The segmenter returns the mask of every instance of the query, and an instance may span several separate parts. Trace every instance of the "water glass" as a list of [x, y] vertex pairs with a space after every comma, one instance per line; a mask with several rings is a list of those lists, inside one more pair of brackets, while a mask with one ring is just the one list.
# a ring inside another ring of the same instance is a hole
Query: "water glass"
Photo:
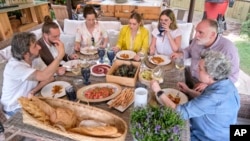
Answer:
[[142, 87], [138, 87], [140, 88], [136, 88], [134, 92], [134, 98], [135, 96], [134, 101], [134, 107], [146, 107], [147, 103], [148, 94], [148, 90]]
[[84, 83], [85, 85], [89, 85], [90, 84], [89, 80], [90, 76], [90, 68], [82, 68], [81, 71], [81, 73], [85, 81]]
[[157, 27], [159, 28], [158, 29], [160, 33], [158, 35], [160, 38], [162, 35], [162, 34], [165, 30], [163, 26], [161, 25]]
[[113, 60], [115, 57], [115, 52], [112, 50], [108, 50], [107, 53], [108, 58], [110, 62], [111, 67], [112, 66]]
[[105, 54], [105, 49], [103, 48], [98, 48], [98, 54], [100, 58], [100, 63], [104, 63], [104, 59], [103, 58]]
[[76, 94], [75, 90], [73, 86], [69, 86], [65, 88], [65, 91], [67, 96], [70, 101], [76, 101]]

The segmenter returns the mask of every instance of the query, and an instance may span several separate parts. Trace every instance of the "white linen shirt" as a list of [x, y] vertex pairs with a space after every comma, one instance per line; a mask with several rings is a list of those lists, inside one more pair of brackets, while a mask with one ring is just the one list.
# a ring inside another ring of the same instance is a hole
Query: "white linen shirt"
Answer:
[[3, 104], [4, 108], [4, 110], [9, 112], [12, 111], [17, 110], [15, 109], [20, 108], [20, 105], [18, 103], [18, 98], [22, 96], [27, 97], [29, 92], [38, 84], [38, 81], [31, 81], [26, 79], [30, 76], [30, 75], [36, 71], [36, 69], [32, 68], [30, 65], [23, 61], [19, 61], [14, 58], [11, 58], [6, 65], [4, 71], [3, 86], [2, 90], [1, 103]]
[[[164, 38], [164, 34], [163, 32], [161, 37], [158, 36], [159, 32], [160, 33], [156, 27], [152, 32], [152, 36], [156, 38], [156, 52], [154, 53], [159, 54], [170, 56], [173, 52], [172, 48], [171, 47], [170, 43], [167, 37], [167, 36], [166, 34]], [[181, 30], [178, 27], [176, 30], [172, 30], [171, 29], [170, 34], [174, 39], [182, 34]]]
[[89, 31], [86, 26], [86, 23], [85, 22], [83, 23], [77, 27], [77, 31], [75, 40], [76, 42], [80, 42], [83, 45], [91, 46], [92, 44], [91, 38], [94, 37], [95, 45], [97, 47], [101, 45], [103, 41], [103, 38], [107, 38], [108, 36], [106, 30], [104, 30], [104, 28], [97, 22], [94, 29], [92, 35]]

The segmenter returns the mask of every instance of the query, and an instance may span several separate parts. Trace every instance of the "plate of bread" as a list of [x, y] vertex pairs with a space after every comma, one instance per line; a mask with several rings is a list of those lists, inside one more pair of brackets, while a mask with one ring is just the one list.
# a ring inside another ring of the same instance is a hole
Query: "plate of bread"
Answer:
[[107, 102], [107, 103], [109, 106], [109, 108], [113, 108], [112, 107], [121, 112], [124, 112], [134, 101], [134, 88], [124, 88], [118, 96], [117, 96], [113, 99]]

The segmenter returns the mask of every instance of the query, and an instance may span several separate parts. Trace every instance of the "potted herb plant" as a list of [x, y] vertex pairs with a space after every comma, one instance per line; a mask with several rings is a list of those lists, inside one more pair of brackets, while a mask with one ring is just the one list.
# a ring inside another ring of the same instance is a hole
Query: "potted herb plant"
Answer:
[[132, 110], [130, 120], [130, 131], [132, 134], [135, 140], [140, 141], [165, 141], [169, 140], [176, 141], [180, 140], [180, 132], [185, 123], [183, 119], [181, 119], [180, 115], [175, 111], [170, 108], [162, 106], [160, 107], [153, 107], [150, 106], [146, 107], [137, 107]]

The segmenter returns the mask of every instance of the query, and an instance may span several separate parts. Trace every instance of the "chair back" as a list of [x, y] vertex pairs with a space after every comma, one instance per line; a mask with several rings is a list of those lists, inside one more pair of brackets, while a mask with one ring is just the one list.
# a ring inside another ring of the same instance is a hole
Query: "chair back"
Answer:
[[52, 3], [51, 7], [52, 5], [52, 9], [53, 9], [55, 14], [56, 20], [62, 20], [70, 18], [68, 17], [68, 13], [66, 5], [53, 5]]

